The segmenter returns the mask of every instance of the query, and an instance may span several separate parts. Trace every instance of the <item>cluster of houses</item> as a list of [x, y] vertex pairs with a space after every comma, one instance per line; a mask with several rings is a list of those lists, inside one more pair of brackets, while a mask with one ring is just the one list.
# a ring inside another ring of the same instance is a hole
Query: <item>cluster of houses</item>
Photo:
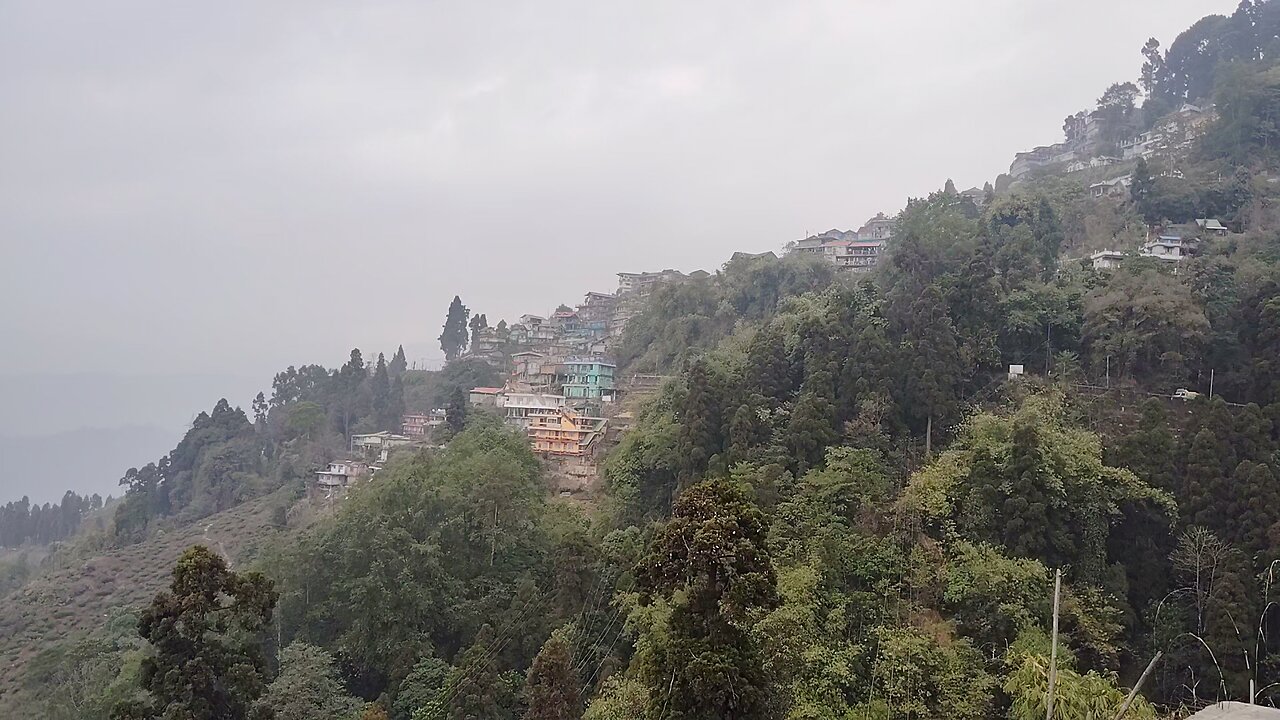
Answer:
[[[895, 220], [880, 212], [857, 230], [843, 231], [833, 229], [823, 233], [807, 237], [788, 245], [787, 252], [794, 253], [817, 255], [835, 264], [837, 268], [854, 272], [868, 272], [877, 265], [887, 242], [892, 238]], [[980, 196], [982, 191], [975, 188]]]
[[330, 498], [336, 493], [344, 491], [356, 481], [371, 477], [381, 470], [382, 466], [388, 459], [392, 449], [413, 444], [421, 441], [422, 433], [416, 438], [384, 431], [375, 433], [353, 435], [350, 441], [348, 458], [329, 462], [325, 469], [316, 472], [316, 487]]
[[[710, 277], [704, 270], [685, 273], [669, 269], [656, 272], [618, 273], [618, 287], [614, 293], [589, 292], [576, 308], [561, 308], [546, 317], [528, 314], [509, 326], [479, 328], [465, 357], [483, 360], [509, 373], [502, 387], [473, 387], [468, 396], [471, 405], [492, 408], [513, 426], [527, 432], [532, 450], [548, 458], [591, 458], [601, 446], [608, 430], [614, 405], [621, 394], [611, 351], [631, 317], [642, 308], [644, 300], [662, 283]], [[428, 443], [433, 430], [447, 423], [447, 410], [441, 408], [403, 414], [400, 433], [384, 432], [352, 436], [348, 457], [328, 463], [315, 477], [317, 488], [331, 497], [357, 481], [375, 475], [395, 447]], [[641, 382], [637, 392], [653, 390]]]
[[[1216, 218], [1200, 218], [1192, 223], [1168, 226], [1154, 230], [1135, 256], [1151, 258], [1176, 265], [1184, 260], [1197, 254], [1201, 243], [1213, 238], [1224, 237], [1231, 231]], [[1088, 264], [1097, 269], [1114, 269], [1126, 258], [1136, 254], [1106, 249], [1088, 256]]]
[[1078, 127], [1073, 128], [1070, 140], [1017, 153], [1009, 169], [1009, 175], [1016, 180], [1023, 179], [1037, 169], [1057, 165], [1065, 166], [1067, 174], [1114, 165], [1139, 158], [1165, 157], [1170, 158], [1186, 153], [1217, 115], [1214, 107], [1203, 108], [1194, 104], [1186, 103], [1151, 129], [1121, 142], [1114, 146], [1112, 155], [1095, 154], [1101, 143], [1103, 120], [1100, 111], [1075, 116]]

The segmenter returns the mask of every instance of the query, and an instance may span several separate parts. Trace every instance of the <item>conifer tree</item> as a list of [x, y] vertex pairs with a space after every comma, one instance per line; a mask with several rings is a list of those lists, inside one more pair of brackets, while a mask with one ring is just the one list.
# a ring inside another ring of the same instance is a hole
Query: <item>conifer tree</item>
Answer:
[[388, 371], [393, 378], [400, 376], [406, 371], [408, 366], [406, 356], [404, 350], [403, 345], [399, 345], [392, 359], [388, 364]]
[[570, 647], [562, 632], [556, 631], [546, 642], [535, 658], [528, 672], [525, 691], [527, 709], [524, 720], [576, 720], [582, 716], [579, 681], [574, 671]]
[[445, 709], [448, 720], [505, 720], [510, 717], [511, 701], [502, 684], [493, 650], [499, 643], [491, 626], [485, 623], [481, 628], [471, 646], [462, 653], [446, 684], [447, 705]]
[[1268, 465], [1246, 460], [1240, 463], [1233, 474], [1223, 510], [1225, 517], [1225, 538], [1243, 552], [1246, 558], [1252, 562], [1255, 570], [1262, 571], [1266, 564], [1280, 556], [1280, 484]]
[[393, 430], [397, 427], [399, 418], [392, 416], [391, 384], [388, 367], [383, 354], [379, 353], [374, 373], [371, 379], [371, 400], [374, 417], [380, 430]]
[[1184, 520], [1190, 524], [1200, 525], [1219, 533], [1229, 520], [1226, 515], [1225, 501], [1229, 487], [1226, 478], [1230, 467], [1234, 467], [1234, 452], [1212, 429], [1204, 428], [1195, 435], [1187, 457], [1182, 498]]
[[1122, 439], [1114, 453], [1113, 464], [1130, 469], [1141, 479], [1151, 485], [1173, 493], [1177, 490], [1175, 479], [1175, 457], [1176, 443], [1170, 428], [1165, 402], [1156, 398], [1149, 398], [1142, 406], [1142, 413], [1136, 430]]
[[448, 309], [447, 315], [439, 341], [447, 361], [455, 360], [465, 351], [468, 339], [468, 323], [469, 311], [462, 303], [459, 296], [455, 296]]
[[1045, 560], [1050, 556], [1049, 490], [1036, 429], [1026, 418], [1019, 418], [1015, 426], [1012, 439], [1012, 453], [1009, 470], [1010, 488], [1004, 501], [1001, 516], [1003, 523], [1003, 543], [1014, 555]]
[[644, 673], [654, 704], [669, 709], [671, 718], [734, 718], [738, 720], [762, 720], [775, 717], [772, 681], [765, 675], [759, 650], [749, 631], [750, 619], [757, 611], [777, 605], [776, 579], [766, 543], [769, 522], [742, 486], [721, 478], [692, 485], [675, 500], [671, 519], [656, 533], [635, 572], [643, 603], [663, 596], [672, 606], [663, 641], [654, 645], [656, 658]]
[[705, 360], [698, 358], [692, 363], [688, 375], [688, 387], [681, 413], [678, 446], [685, 476], [691, 478], [701, 475], [706, 469], [711, 456], [721, 451], [719, 432], [721, 423], [711, 384], [710, 375]]
[[236, 574], [228, 569], [222, 557], [203, 546], [192, 546], [178, 560], [169, 589], [158, 594], [139, 620], [138, 633], [152, 645], [153, 653], [143, 660], [142, 683], [149, 696], [147, 701], [130, 700], [118, 706], [112, 716], [121, 720], [141, 720], [145, 718], [182, 718], [192, 720], [218, 720], [271, 719], [271, 708], [253, 705], [264, 690], [265, 661], [256, 637], [269, 621], [278, 596], [270, 580], [259, 573]]
[[256, 427], [260, 429], [265, 428], [268, 410], [268, 405], [264, 393], [260, 391], [255, 397], [252, 404], [252, 409], [254, 413], [254, 422]]

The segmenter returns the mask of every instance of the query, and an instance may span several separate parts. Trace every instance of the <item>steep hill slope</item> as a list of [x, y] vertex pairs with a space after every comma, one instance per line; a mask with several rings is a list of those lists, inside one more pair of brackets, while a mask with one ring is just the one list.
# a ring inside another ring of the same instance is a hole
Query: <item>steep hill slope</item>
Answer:
[[273, 524], [274, 509], [289, 499], [289, 490], [282, 490], [130, 546], [105, 551], [82, 562], [47, 571], [7, 597], [0, 598], [0, 717], [19, 717], [17, 708], [22, 707], [24, 675], [31, 661], [43, 651], [80, 637], [99, 626], [110, 609], [144, 605], [169, 582], [171, 569], [179, 555], [193, 544], [204, 544], [219, 551], [238, 565], [251, 560], [265, 539], [286, 532], [293, 532], [305, 525], [305, 520], [284, 531]]

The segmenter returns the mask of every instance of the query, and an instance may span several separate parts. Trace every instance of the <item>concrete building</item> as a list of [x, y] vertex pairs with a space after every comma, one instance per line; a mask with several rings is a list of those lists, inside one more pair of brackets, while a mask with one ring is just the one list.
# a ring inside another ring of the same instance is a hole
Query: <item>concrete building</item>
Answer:
[[514, 426], [527, 430], [531, 424], [540, 418], [558, 417], [561, 409], [565, 407], [566, 398], [561, 395], [531, 392], [505, 392], [500, 400], [499, 405], [503, 411], [505, 421]]
[[1103, 250], [1089, 256], [1089, 260], [1093, 268], [1098, 269], [1115, 269], [1125, 257], [1125, 253], [1119, 251], [1109, 250]]
[[604, 436], [607, 426], [607, 419], [581, 415], [568, 408], [561, 408], [554, 416], [537, 416], [531, 418], [527, 430], [533, 451], [553, 456], [581, 457], [590, 453], [598, 441]]
[[425, 436], [432, 428], [442, 426], [446, 420], [446, 411], [442, 409], [434, 409], [427, 413], [408, 413], [402, 416], [402, 433], [411, 438], [419, 438]]
[[672, 269], [665, 269], [659, 272], [625, 273], [618, 273], [619, 283], [616, 295], [621, 296], [631, 294], [643, 296], [649, 294], [658, 283], [681, 279], [686, 277], [682, 272]]
[[861, 242], [888, 241], [892, 236], [896, 220], [887, 216], [883, 213], [877, 213], [877, 215], [867, 221], [857, 232], [854, 240]]
[[386, 462], [390, 451], [394, 448], [409, 445], [414, 440], [406, 435], [395, 434], [385, 431], [376, 433], [352, 435], [350, 449], [352, 453], [361, 451], [367, 456], [376, 456], [379, 462]]
[[502, 392], [504, 388], [496, 387], [475, 387], [469, 393], [469, 401], [471, 405], [491, 407], [496, 407], [498, 398]]
[[573, 400], [598, 401], [607, 396], [612, 397], [615, 386], [614, 381], [615, 365], [600, 358], [570, 357], [565, 360], [564, 381], [562, 385], [564, 397]]
[[1198, 230], [1205, 234], [1220, 237], [1224, 237], [1229, 233], [1228, 228], [1221, 224], [1220, 220], [1213, 218], [1195, 219]]
[[366, 462], [358, 460], [342, 460], [328, 463], [327, 468], [316, 473], [316, 481], [318, 486], [324, 489], [346, 488], [356, 479], [370, 474], [370, 465]]
[[1112, 197], [1122, 197], [1130, 191], [1128, 189], [1131, 182], [1131, 176], [1126, 175], [1122, 177], [1104, 181], [1092, 184], [1089, 188], [1091, 196], [1095, 198]]
[[1181, 237], [1168, 235], [1160, 235], [1155, 239], [1144, 243], [1139, 255], [1170, 262], [1178, 262], [1191, 255], [1193, 248], [1191, 243]]

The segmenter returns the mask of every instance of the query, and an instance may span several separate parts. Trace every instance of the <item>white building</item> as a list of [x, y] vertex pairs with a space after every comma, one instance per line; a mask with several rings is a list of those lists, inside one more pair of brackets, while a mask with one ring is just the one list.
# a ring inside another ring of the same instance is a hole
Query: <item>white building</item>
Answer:
[[1191, 245], [1181, 237], [1162, 235], [1153, 240], [1144, 243], [1139, 255], [1155, 258], [1163, 261], [1176, 262], [1182, 260], [1190, 255]]
[[498, 399], [498, 407], [502, 408], [505, 420], [510, 424], [527, 430], [531, 423], [537, 419], [558, 417], [561, 409], [565, 407], [566, 398], [561, 395], [527, 392], [506, 392]]
[[1119, 251], [1109, 250], [1103, 250], [1089, 256], [1089, 260], [1093, 268], [1098, 269], [1113, 269], [1119, 266], [1120, 262], [1124, 259], [1125, 253]]
[[351, 451], [354, 452], [358, 449], [371, 454], [376, 454], [380, 462], [386, 462], [392, 448], [411, 444], [413, 439], [405, 435], [394, 434], [386, 431], [375, 433], [353, 435], [351, 439]]
[[347, 488], [354, 479], [370, 474], [370, 467], [366, 462], [355, 460], [343, 460], [329, 463], [326, 470], [317, 471], [316, 484], [322, 488]]

